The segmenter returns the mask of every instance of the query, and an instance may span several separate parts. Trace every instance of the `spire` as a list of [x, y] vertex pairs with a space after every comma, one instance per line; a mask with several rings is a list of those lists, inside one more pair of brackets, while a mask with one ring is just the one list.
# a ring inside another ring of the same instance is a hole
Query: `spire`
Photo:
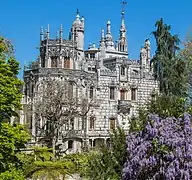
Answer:
[[40, 34], [40, 41], [43, 41], [44, 37], [43, 27], [41, 27]]
[[121, 16], [122, 14], [121, 21], [121, 29], [125, 31], [126, 31], [124, 19], [125, 12], [124, 8], [125, 10], [125, 5], [128, 3], [125, 1], [120, 2], [122, 3], [122, 7]]
[[107, 29], [105, 42], [106, 44], [106, 48], [109, 50], [115, 50], [114, 45], [113, 38], [111, 32], [111, 23], [109, 20], [107, 23]]
[[101, 37], [100, 44], [100, 48], [103, 47], [105, 47], [105, 40], [104, 29], [102, 29], [101, 32]]
[[124, 0], [120, 3], [122, 3], [121, 18], [120, 34], [119, 38], [118, 51], [125, 52], [129, 51], [127, 50], [127, 46], [126, 31], [125, 22], [124, 18], [125, 14], [125, 5], [128, 3]]

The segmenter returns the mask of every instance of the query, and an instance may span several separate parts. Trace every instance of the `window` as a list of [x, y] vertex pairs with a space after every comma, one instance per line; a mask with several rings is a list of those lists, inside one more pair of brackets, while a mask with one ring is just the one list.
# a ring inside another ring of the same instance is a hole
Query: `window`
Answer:
[[31, 95], [33, 95], [34, 91], [34, 84], [32, 84], [31, 87]]
[[137, 89], [133, 88], [131, 90], [131, 100], [136, 100], [136, 90]]
[[125, 47], [126, 46], [122, 45], [122, 50], [125, 51]]
[[90, 117], [90, 129], [94, 129], [95, 123], [94, 125], [95, 121], [95, 117]]
[[88, 71], [91, 71], [91, 67], [88, 67]]
[[73, 147], [73, 142], [74, 141], [70, 140], [68, 142], [68, 149], [72, 149]]
[[73, 84], [70, 82], [69, 81], [68, 88], [68, 95], [69, 99], [72, 99], [73, 97]]
[[93, 72], [96, 72], [96, 68], [94, 66], [92, 69]]
[[125, 90], [123, 89], [121, 90], [120, 91], [120, 100], [125, 100]]
[[89, 92], [90, 99], [93, 99], [93, 87], [90, 87], [90, 94]]
[[91, 59], [94, 59], [95, 57], [95, 53], [91, 53], [90, 56]]
[[88, 54], [86, 52], [85, 57], [86, 58], [88, 58]]
[[51, 67], [54, 67], [52, 68], [57, 67], [57, 58], [58, 57], [54, 56], [52, 57], [51, 58]]
[[115, 129], [115, 119], [110, 119], [110, 130], [111, 130]]
[[110, 87], [110, 99], [113, 100], [115, 99], [115, 88], [114, 87]]
[[121, 67], [121, 75], [124, 76], [125, 76], [125, 67]]
[[70, 129], [73, 130], [74, 130], [74, 119], [73, 117], [70, 121]]
[[64, 59], [64, 68], [69, 69], [70, 67], [70, 58], [66, 57]]

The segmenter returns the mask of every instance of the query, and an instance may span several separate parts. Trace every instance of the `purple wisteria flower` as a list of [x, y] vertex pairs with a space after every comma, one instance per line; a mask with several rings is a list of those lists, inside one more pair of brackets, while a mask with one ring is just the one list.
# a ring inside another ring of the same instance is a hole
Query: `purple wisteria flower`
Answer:
[[162, 180], [192, 180], [192, 123], [191, 116], [186, 113], [183, 118], [176, 119], [172, 117], [170, 118], [162, 119], [155, 115], [150, 115], [149, 120], [145, 127], [143, 131], [139, 132], [131, 132], [127, 137], [127, 150], [129, 155], [124, 165], [123, 172], [123, 180], [143, 180], [147, 179]]

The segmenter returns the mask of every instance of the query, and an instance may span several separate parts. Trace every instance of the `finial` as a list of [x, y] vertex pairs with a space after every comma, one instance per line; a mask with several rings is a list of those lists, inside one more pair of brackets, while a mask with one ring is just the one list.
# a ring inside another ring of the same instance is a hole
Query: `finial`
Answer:
[[79, 14], [79, 9], [77, 7], [77, 12], [75, 13]]
[[122, 0], [121, 5], [122, 3], [122, 15], [124, 15], [124, 12], [125, 6], [127, 3], [127, 1], [123, 0]]
[[77, 9], [76, 15], [77, 13], [76, 18], [79, 19], [80, 18], [79, 11], [79, 9]]
[[108, 19], [107, 26], [107, 34], [111, 34], [111, 23]]
[[123, 27], [124, 23], [124, 19], [125, 11], [125, 5], [128, 3], [124, 0], [122, 0], [121, 5], [122, 3], [122, 9], [121, 13], [122, 17], [122, 23], [121, 23]]

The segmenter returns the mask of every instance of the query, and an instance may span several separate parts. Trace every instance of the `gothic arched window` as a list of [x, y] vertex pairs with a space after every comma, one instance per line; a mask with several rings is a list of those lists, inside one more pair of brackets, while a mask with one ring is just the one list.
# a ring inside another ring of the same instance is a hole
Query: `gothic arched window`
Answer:
[[121, 67], [121, 75], [124, 76], [125, 76], [125, 67]]
[[120, 100], [125, 100], [125, 89], [121, 89], [120, 92]]
[[136, 88], [132, 88], [131, 91], [131, 100], [135, 101], [136, 99]]
[[52, 68], [57, 67], [57, 57], [56, 56], [52, 56], [51, 59], [51, 66]]
[[95, 126], [95, 118], [96, 117], [92, 116], [90, 118], [90, 129], [93, 130]]
[[66, 57], [64, 59], [64, 68], [69, 69], [70, 69], [70, 58]]

